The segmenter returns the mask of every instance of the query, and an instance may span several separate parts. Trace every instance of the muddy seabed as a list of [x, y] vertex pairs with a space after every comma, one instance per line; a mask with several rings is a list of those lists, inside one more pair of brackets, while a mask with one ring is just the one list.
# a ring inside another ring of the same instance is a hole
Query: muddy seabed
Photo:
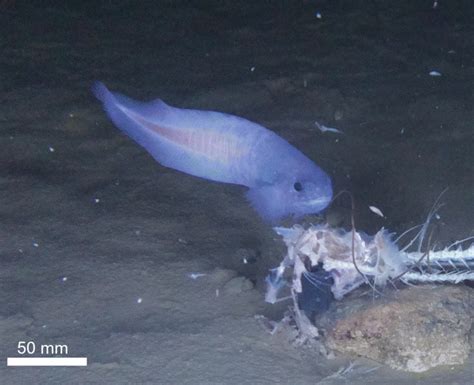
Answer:
[[[354, 358], [357, 367], [342, 376], [333, 374], [350, 363], [346, 357], [328, 361], [312, 351], [271, 336], [253, 318], [260, 313], [278, 319], [288, 304], [273, 307], [263, 302], [263, 280], [267, 269], [277, 264], [285, 252], [282, 242], [245, 202], [242, 187], [209, 182], [162, 167], [110, 123], [89, 89], [94, 80], [103, 80], [110, 88], [143, 100], [160, 97], [173, 105], [230, 112], [257, 121], [284, 137], [325, 168], [334, 180], [335, 190], [350, 189], [357, 200], [357, 229], [372, 233], [383, 226], [398, 233], [423, 220], [439, 193], [448, 186], [434, 236], [438, 245], [473, 235], [473, 44], [472, 3], [468, 1], [441, 2], [434, 11], [431, 1], [274, 1], [177, 1], [122, 1], [66, 2], [59, 7], [45, 0], [41, 7], [19, 1], [0, 1], [0, 333], [0, 384], [343, 384], [465, 384], [473, 381], [473, 355], [466, 365], [440, 368], [418, 375], [407, 374]], [[68, 344], [70, 356], [88, 356], [88, 368], [6, 368], [6, 356], [16, 355], [18, 341], [33, 341], [38, 344]], [[348, 224], [349, 202], [340, 199], [326, 213], [342, 227]], [[314, 121], [345, 131], [343, 135], [319, 132]], [[381, 208], [387, 219], [379, 218], [368, 210], [368, 204]], [[188, 277], [189, 272], [208, 274], [195, 280]]]

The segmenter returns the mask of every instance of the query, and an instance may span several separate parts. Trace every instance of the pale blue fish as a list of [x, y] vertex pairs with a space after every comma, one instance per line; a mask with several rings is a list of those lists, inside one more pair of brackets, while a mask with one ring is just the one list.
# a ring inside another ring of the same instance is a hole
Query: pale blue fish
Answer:
[[120, 129], [146, 149], [160, 164], [192, 175], [215, 181], [243, 185], [249, 188], [246, 195], [252, 206], [266, 220], [272, 222], [290, 215], [298, 217], [307, 214], [320, 212], [329, 204], [332, 198], [331, 179], [317, 165], [289, 143], [265, 127], [236, 116], [217, 112], [175, 108], [158, 99], [148, 102], [138, 102], [118, 93], [112, 93], [99, 81], [93, 87], [94, 94], [102, 102], [109, 117]]

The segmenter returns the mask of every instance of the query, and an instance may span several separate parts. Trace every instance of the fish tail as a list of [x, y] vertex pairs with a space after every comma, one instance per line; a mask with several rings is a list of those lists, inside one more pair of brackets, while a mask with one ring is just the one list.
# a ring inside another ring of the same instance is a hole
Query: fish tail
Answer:
[[124, 111], [124, 106], [137, 108], [144, 105], [123, 95], [109, 91], [105, 85], [101, 82], [97, 81], [93, 85], [91, 89], [96, 98], [103, 103], [103, 107], [107, 114], [119, 129], [141, 145], [150, 151], [150, 147], [152, 144], [150, 132], [144, 127], [132, 119]]

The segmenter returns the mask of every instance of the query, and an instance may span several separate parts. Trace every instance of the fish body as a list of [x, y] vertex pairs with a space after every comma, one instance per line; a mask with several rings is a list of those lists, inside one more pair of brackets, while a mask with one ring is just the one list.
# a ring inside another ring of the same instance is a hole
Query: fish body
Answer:
[[103, 103], [105, 111], [116, 126], [142, 146], [162, 165], [199, 177], [221, 182], [248, 186], [247, 198], [259, 214], [266, 220], [272, 222], [289, 215], [299, 216], [322, 211], [332, 199], [332, 188], [330, 178], [317, 165], [289, 143], [271, 131], [260, 125], [239, 117], [219, 112], [175, 108], [158, 99], [148, 102], [138, 102], [118, 93], [112, 93], [100, 81], [93, 86], [93, 93]]

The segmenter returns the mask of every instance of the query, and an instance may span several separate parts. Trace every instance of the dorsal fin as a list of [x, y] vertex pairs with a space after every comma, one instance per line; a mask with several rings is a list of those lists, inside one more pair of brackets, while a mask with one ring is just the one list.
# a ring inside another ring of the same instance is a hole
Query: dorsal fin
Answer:
[[110, 92], [104, 84], [100, 82], [95, 82], [92, 88], [94, 95], [107, 106], [110, 103], [121, 106], [132, 110], [151, 118], [162, 119], [169, 110], [173, 108], [160, 99], [156, 99], [148, 102], [144, 102], [136, 101], [120, 93]]

